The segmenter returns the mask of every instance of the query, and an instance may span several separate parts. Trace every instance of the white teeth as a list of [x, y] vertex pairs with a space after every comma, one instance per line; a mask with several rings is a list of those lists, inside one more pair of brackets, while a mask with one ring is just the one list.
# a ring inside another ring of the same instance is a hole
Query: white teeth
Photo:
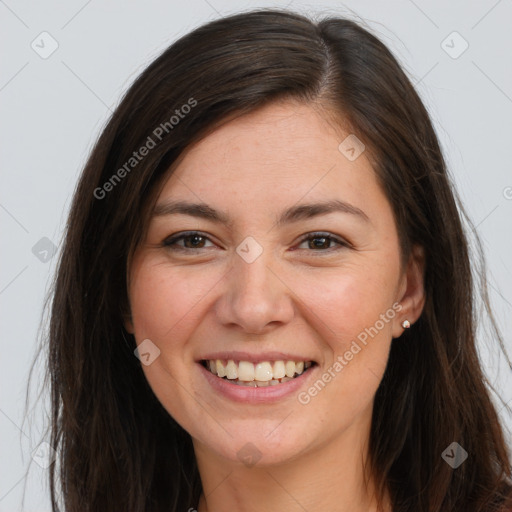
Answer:
[[244, 361], [240, 361], [238, 369], [238, 379], [242, 381], [253, 381], [255, 377], [254, 370], [254, 364], [250, 362]]
[[233, 380], [238, 378], [238, 367], [233, 360], [229, 360], [226, 366], [226, 377]]
[[285, 368], [287, 378], [288, 377], [293, 377], [295, 373], [295, 362], [293, 361], [286, 361]]
[[273, 377], [274, 379], [278, 379], [284, 377], [286, 374], [285, 367], [285, 363], [282, 361], [275, 361], [273, 367]]
[[272, 380], [273, 376], [272, 365], [268, 362], [263, 362], [255, 364], [254, 375], [254, 380], [264, 381], [268, 382], [268, 381]]
[[254, 382], [255, 381], [247, 382], [239, 380], [236, 380], [234, 383], [241, 386], [254, 387], [255, 387]]
[[220, 360], [216, 360], [216, 372], [219, 377], [225, 377], [226, 375], [225, 368], [221, 361]]
[[297, 375], [301, 375], [304, 371], [312, 365], [312, 361], [286, 361], [280, 360], [272, 362], [265, 361], [254, 364], [248, 361], [240, 361], [228, 360], [226, 364], [223, 360], [218, 359], [206, 361], [206, 366], [213, 374], [218, 375], [221, 379], [225, 377], [231, 381], [236, 381], [237, 384], [244, 385], [246, 384], [259, 387], [270, 385], [274, 385], [290, 380]]
[[[267, 387], [269, 384], [269, 382], [265, 382], [257, 380], [252, 381], [248, 382], [237, 380], [236, 380], [232, 383], [239, 385], [249, 387]], [[275, 381], [278, 383], [279, 385], [279, 381]]]
[[208, 367], [211, 373], [215, 374], [215, 375], [217, 374], [216, 365], [215, 361], [214, 360], [210, 360], [209, 362], [208, 360]]

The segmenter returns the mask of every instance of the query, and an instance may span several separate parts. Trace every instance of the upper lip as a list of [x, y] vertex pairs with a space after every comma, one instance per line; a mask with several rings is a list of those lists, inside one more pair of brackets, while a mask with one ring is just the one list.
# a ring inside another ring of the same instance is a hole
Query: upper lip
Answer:
[[273, 351], [269, 352], [263, 352], [255, 354], [242, 351], [225, 351], [223, 352], [215, 352], [209, 353], [201, 357], [198, 362], [205, 360], [223, 360], [246, 361], [252, 362], [254, 363], [266, 361], [277, 361], [281, 360], [286, 361], [294, 361], [298, 362], [302, 361], [309, 362], [309, 361], [314, 362], [314, 359], [307, 356]]

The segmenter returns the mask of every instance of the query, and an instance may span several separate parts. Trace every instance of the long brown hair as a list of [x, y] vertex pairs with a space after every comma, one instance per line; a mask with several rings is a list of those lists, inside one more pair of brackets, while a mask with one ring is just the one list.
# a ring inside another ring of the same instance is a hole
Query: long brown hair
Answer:
[[[134, 355], [135, 339], [123, 329], [123, 320], [129, 312], [126, 282], [133, 250], [142, 239], [158, 190], [185, 148], [201, 139], [226, 119], [242, 115], [275, 100], [292, 99], [323, 107], [332, 121], [349, 128], [365, 144], [377, 176], [393, 208], [405, 259], [414, 243], [424, 247], [426, 260], [425, 281], [426, 304], [419, 320], [399, 339], [393, 340], [388, 365], [374, 401], [369, 462], [381, 499], [388, 488], [395, 512], [467, 512], [507, 510], [512, 505], [510, 452], [477, 354], [473, 276], [467, 238], [457, 200], [428, 113], [404, 72], [385, 45], [355, 22], [331, 16], [316, 22], [301, 15], [281, 10], [259, 10], [218, 19], [200, 27], [175, 42], [136, 79], [109, 120], [88, 159], [75, 192], [54, 286], [48, 337], [48, 380], [51, 390], [51, 445], [59, 451], [58, 464], [51, 467], [50, 482], [53, 511], [62, 503], [66, 512], [128, 511], [184, 511], [197, 506], [201, 484], [190, 437], [161, 406], [146, 381], [138, 359]], [[468, 453], [468, 459], [455, 470], [440, 455], [455, 441]], [[497, 331], [495, 339], [505, 349]]]

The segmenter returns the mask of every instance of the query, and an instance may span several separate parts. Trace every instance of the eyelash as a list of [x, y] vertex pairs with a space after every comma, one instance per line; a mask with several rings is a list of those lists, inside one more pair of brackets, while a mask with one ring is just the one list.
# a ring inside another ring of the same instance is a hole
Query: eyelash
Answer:
[[[322, 250], [315, 251], [313, 248], [311, 252], [331, 253], [333, 251], [339, 250], [342, 248], [348, 248], [352, 246], [348, 242], [329, 233], [323, 232], [312, 232], [300, 240], [299, 245], [301, 245], [306, 241], [322, 238], [336, 243], [340, 246], [338, 248], [332, 247]], [[194, 248], [187, 248], [176, 245], [176, 242], [182, 240], [196, 236], [209, 240], [207, 236], [197, 231], [183, 232], [177, 236], [173, 236], [168, 238], [163, 241], [162, 245], [166, 248], [172, 251], [187, 252], [194, 251]], [[202, 247], [197, 249], [203, 249]]]

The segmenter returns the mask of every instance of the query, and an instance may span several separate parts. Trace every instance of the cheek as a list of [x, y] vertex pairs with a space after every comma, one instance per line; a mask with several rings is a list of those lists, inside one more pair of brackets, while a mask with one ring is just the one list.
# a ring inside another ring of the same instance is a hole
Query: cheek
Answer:
[[182, 330], [193, 321], [194, 311], [218, 280], [219, 276], [215, 279], [215, 275], [196, 269], [175, 267], [171, 269], [164, 263], [158, 263], [152, 264], [148, 261], [140, 263], [133, 274], [132, 285], [130, 289], [130, 302], [133, 321], [137, 339], [147, 338], [163, 341], [167, 339], [173, 330]]
[[160, 355], [149, 365], [142, 365], [142, 369], [155, 395], [170, 415], [188, 431], [194, 431], [194, 425], [202, 421], [198, 417], [196, 401], [190, 399], [193, 393], [180, 383], [187, 381], [190, 368], [190, 354], [187, 342], [199, 320], [201, 302], [218, 281], [220, 276], [194, 270], [190, 267], [171, 267], [165, 262], [147, 257], [134, 263], [131, 276], [130, 301], [133, 325], [137, 342], [148, 338], [160, 349]]
[[302, 280], [303, 285], [300, 294], [310, 312], [308, 317], [316, 332], [320, 334], [324, 348], [325, 359], [319, 379], [299, 397], [301, 404], [308, 403], [305, 410], [310, 410], [320, 424], [329, 425], [333, 436], [342, 425], [346, 426], [370, 407], [387, 365], [391, 343], [391, 322], [396, 314], [394, 304], [394, 283], [388, 272], [386, 276], [376, 271], [372, 272], [368, 266], [336, 273], [320, 278]]
[[[362, 332], [376, 324], [384, 337], [388, 336], [391, 331], [390, 317], [395, 315], [393, 307], [395, 287], [395, 275], [388, 268], [380, 273], [378, 266], [364, 265], [353, 265], [342, 270], [337, 269], [327, 273], [323, 268], [321, 273], [316, 273], [306, 277], [302, 276], [296, 283], [297, 294], [310, 312], [309, 317], [317, 326], [325, 340], [330, 340], [331, 348], [344, 351], [345, 347]], [[379, 320], [385, 313], [389, 313], [383, 326]]]

